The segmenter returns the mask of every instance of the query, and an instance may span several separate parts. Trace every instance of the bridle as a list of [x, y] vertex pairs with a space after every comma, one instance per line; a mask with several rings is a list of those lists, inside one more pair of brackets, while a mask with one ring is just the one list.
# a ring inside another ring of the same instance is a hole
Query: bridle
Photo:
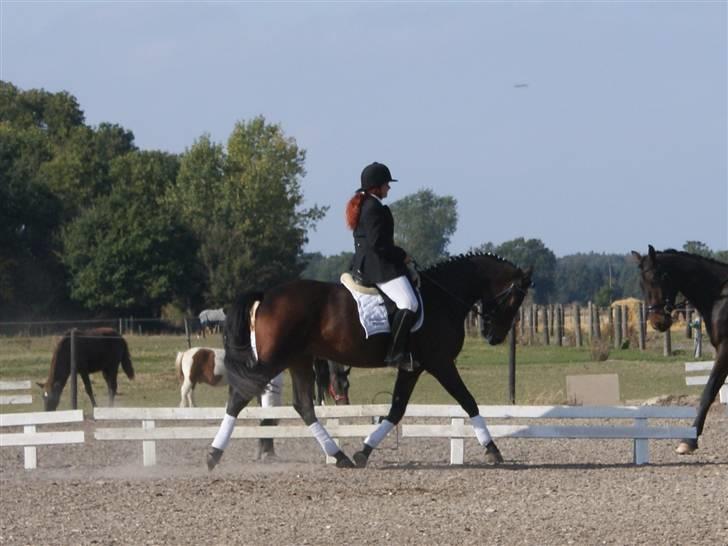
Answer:
[[421, 271], [417, 272], [425, 278], [453, 300], [461, 305], [465, 308], [474, 312], [486, 322], [491, 322], [501, 304], [515, 291], [520, 294], [525, 295], [527, 292], [514, 281], [506, 288], [488, 300], [480, 299], [480, 309], [469, 304], [464, 301], [438, 282], [434, 280], [431, 276]]
[[[674, 298], [675, 300], [675, 291], [671, 289], [671, 283], [668, 274], [655, 267], [655, 274], [659, 279], [659, 283], [660, 289], [664, 296], [662, 302], [654, 304], [648, 305], [646, 309], [648, 313], [655, 313], [660, 312], [665, 315], [669, 315], [675, 308]], [[672, 293], [672, 296], [667, 294]]]

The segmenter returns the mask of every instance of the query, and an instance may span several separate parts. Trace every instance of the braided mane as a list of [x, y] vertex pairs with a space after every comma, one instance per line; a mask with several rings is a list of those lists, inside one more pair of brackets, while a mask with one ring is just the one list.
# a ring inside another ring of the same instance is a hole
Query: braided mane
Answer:
[[484, 253], [480, 252], [475, 253], [469, 252], [453, 256], [452, 256], [429, 267], [424, 270], [426, 273], [433, 274], [440, 273], [442, 270], [447, 269], [454, 265], [461, 263], [472, 258], [478, 257], [489, 258], [495, 261], [507, 264], [517, 269], [517, 266], [508, 260], [498, 255], [488, 252]]

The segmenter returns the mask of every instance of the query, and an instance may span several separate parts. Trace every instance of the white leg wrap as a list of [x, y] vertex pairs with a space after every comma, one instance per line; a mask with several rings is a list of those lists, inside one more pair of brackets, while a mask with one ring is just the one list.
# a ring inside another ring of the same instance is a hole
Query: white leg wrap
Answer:
[[363, 442], [373, 448], [376, 448], [379, 444], [394, 427], [395, 425], [388, 420], [384, 419], [379, 425]]
[[481, 415], [477, 415], [471, 418], [471, 423], [475, 431], [476, 436], [480, 444], [484, 447], [493, 440], [492, 439], [488, 431], [484, 420]]
[[212, 447], [223, 450], [227, 447], [235, 425], [236, 418], [228, 414], [225, 414], [219, 429], [212, 443]]
[[267, 384], [265, 389], [261, 396], [261, 407], [270, 407], [281, 406], [282, 400], [283, 372], [274, 378]]
[[313, 435], [319, 443], [323, 451], [329, 456], [334, 456], [340, 449], [321, 424], [317, 421], [308, 427]]

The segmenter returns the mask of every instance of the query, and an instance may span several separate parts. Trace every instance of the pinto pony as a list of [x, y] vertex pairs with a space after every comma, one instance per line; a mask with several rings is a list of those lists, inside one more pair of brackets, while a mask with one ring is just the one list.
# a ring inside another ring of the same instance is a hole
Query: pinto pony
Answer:
[[[75, 331], [77, 370], [83, 382], [85, 390], [93, 406], [97, 406], [92, 389], [89, 374], [101, 371], [107, 386], [110, 406], [112, 407], [117, 390], [117, 379], [119, 363], [130, 380], [134, 380], [134, 372], [126, 340], [113, 328], [95, 328]], [[37, 383], [43, 390], [44, 410], [53, 412], [58, 406], [61, 394], [71, 372], [71, 361], [70, 356], [71, 336], [70, 332], [66, 332], [56, 346], [53, 354], [48, 378], [45, 384]]]
[[[317, 419], [314, 412], [312, 358], [316, 356], [358, 367], [383, 367], [389, 340], [389, 334], [376, 334], [367, 338], [358, 318], [357, 304], [343, 285], [310, 280], [296, 280], [273, 288], [264, 293], [249, 292], [240, 297], [228, 311], [223, 337], [226, 352], [225, 363], [232, 388], [223, 420], [208, 452], [207, 463], [211, 471], [219, 462], [232, 434], [237, 415], [264, 387], [267, 382], [285, 369], [289, 369], [293, 380], [293, 405], [327, 455], [336, 458], [338, 467], [354, 467], [354, 463], [343, 453]], [[408, 402], [421, 373], [428, 372], [453, 396], [469, 416], [479, 442], [484, 447], [486, 460], [499, 463], [503, 459], [485, 424], [475, 400], [464, 384], [455, 366], [455, 360], [464, 342], [464, 319], [476, 301], [481, 301], [482, 335], [491, 344], [501, 343], [510, 331], [518, 309], [531, 285], [531, 269], [524, 271], [500, 257], [490, 254], [469, 254], [456, 257], [420, 272], [424, 319], [421, 328], [412, 334], [410, 348], [420, 366], [413, 371], [398, 370], [389, 414], [365, 441], [361, 450], [353, 456], [357, 467], [365, 466], [372, 451], [403, 417]], [[255, 333], [255, 352], [251, 344], [251, 330]]]
[[181, 384], [181, 396], [180, 407], [195, 407], [194, 398], [194, 390], [198, 382], [214, 386], [227, 384], [224, 362], [224, 350], [220, 349], [204, 348], [190, 348], [183, 352], [178, 352], [176, 357], [175, 366], [177, 376]]
[[[716, 358], [701, 397], [696, 418], [693, 424], [696, 428], [698, 437], [702, 434], [708, 410], [728, 375], [728, 264], [694, 254], [673, 250], [657, 251], [649, 244], [648, 254], [644, 256], [632, 251], [640, 269], [641, 283], [647, 304], [647, 314], [651, 324], [656, 330], [663, 332], [671, 328], [676, 295], [681, 292], [695, 307], [702, 317], [711, 343], [716, 348]], [[699, 448], [697, 439], [683, 439], [675, 450], [680, 454], [688, 454]]]

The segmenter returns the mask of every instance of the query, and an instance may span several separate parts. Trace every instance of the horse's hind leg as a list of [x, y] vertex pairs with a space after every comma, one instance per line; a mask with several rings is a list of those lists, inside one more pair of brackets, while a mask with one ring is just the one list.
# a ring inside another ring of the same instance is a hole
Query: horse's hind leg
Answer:
[[469, 416], [479, 442], [485, 448], [486, 462], [499, 463], [503, 462], [503, 458], [498, 448], [490, 435], [484, 420], [479, 413], [479, 409], [475, 400], [463, 382], [454, 364], [444, 367], [429, 370], [432, 374], [445, 389], [461, 406]]
[[368, 458], [371, 453], [394, 427], [401, 421], [414, 388], [422, 372], [422, 368], [419, 368], [412, 372], [399, 369], [397, 374], [392, 401], [389, 413], [386, 418], [380, 420], [380, 424], [364, 441], [362, 450], [355, 453], [353, 457], [356, 466], [361, 468], [366, 466]]
[[109, 404], [110, 407], [113, 407], [116, 394], [118, 387], [117, 378], [117, 374], [104, 371], [102, 373], [104, 378], [107, 385]]
[[327, 455], [336, 458], [336, 467], [341, 468], [353, 468], [354, 464], [342, 451], [316, 417], [313, 401], [314, 387], [314, 376], [310, 358], [303, 360], [290, 367], [293, 386], [293, 406]]
[[96, 407], [96, 402], [93, 393], [91, 382], [89, 376], [88, 372], [79, 372], [81, 376], [85, 391], [89, 397], [92, 404], [92, 407]]

